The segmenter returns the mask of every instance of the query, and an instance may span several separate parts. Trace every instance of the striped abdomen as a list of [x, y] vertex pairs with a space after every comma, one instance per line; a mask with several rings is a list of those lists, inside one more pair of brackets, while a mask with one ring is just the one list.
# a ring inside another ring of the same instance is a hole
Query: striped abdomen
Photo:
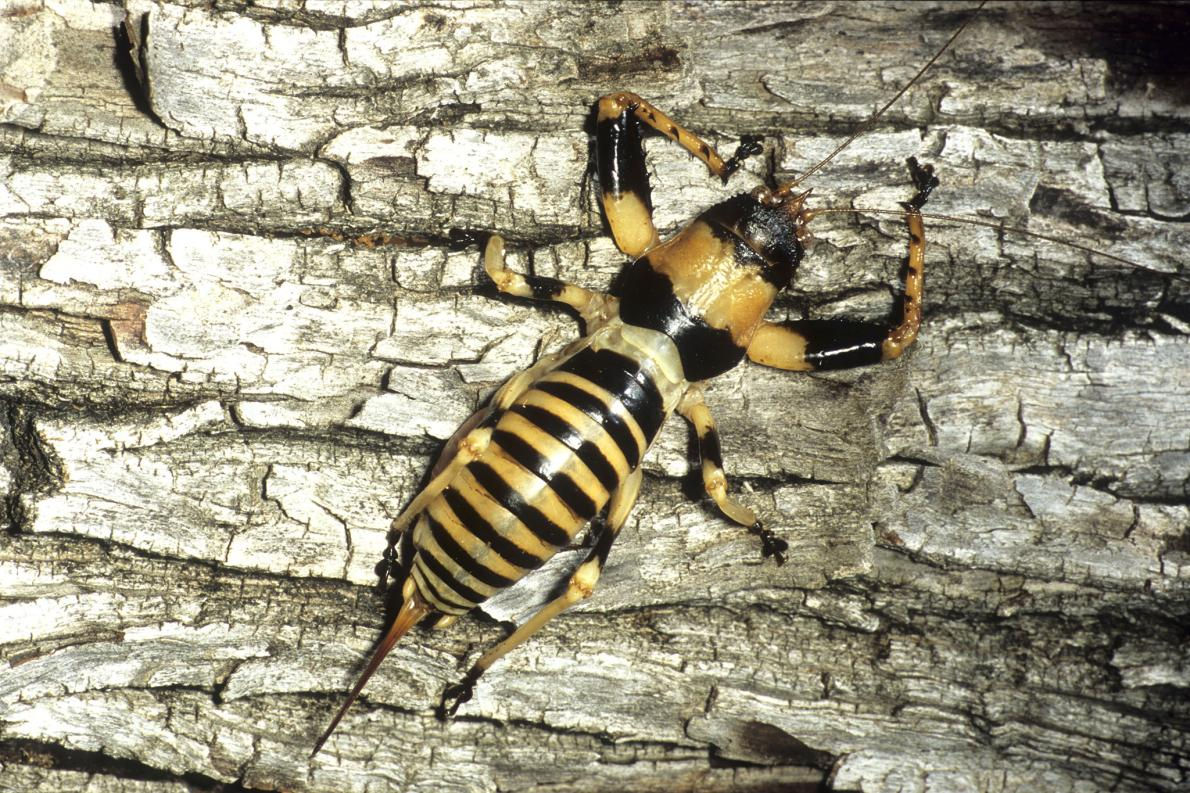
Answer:
[[534, 382], [508, 409], [487, 422], [492, 428], [491, 442], [479, 457], [466, 465], [418, 517], [412, 541], [417, 551], [411, 574], [426, 602], [447, 615], [461, 614], [544, 563], [577, 534], [605, 505], [630, 472], [636, 468], [673, 405], [676, 386], [635, 343], [624, 340], [622, 327], [592, 338], [589, 345]]

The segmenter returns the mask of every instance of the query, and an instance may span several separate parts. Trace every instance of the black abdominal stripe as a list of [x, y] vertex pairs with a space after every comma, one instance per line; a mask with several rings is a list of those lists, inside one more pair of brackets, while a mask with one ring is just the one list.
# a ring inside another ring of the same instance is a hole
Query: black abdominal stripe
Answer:
[[597, 350], [587, 347], [541, 378], [495, 420], [489, 445], [478, 458], [465, 465], [438, 497], [426, 508], [416, 523], [414, 544], [418, 549], [411, 573], [423, 598], [435, 609], [449, 615], [460, 615], [540, 565], [573, 540], [578, 531], [600, 512], [630, 472], [635, 469], [666, 418], [662, 398], [655, 383], [631, 358], [609, 349]]

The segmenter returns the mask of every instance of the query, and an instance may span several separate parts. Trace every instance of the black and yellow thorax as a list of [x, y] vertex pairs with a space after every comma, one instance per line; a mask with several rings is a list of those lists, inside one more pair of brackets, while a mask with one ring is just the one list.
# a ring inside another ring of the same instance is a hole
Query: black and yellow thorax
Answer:
[[676, 343], [687, 381], [700, 381], [719, 375], [738, 364], [778, 292], [788, 285], [803, 254], [804, 224], [801, 201], [774, 203], [766, 201], [767, 190], [739, 195], [712, 207], [675, 236], [648, 251], [628, 267], [621, 288], [620, 316], [623, 322], [663, 332]]

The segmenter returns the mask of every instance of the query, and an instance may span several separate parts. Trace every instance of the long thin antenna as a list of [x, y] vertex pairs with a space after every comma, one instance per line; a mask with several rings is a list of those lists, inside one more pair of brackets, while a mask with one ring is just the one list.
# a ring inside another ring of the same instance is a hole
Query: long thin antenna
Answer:
[[818, 171], [831, 161], [861, 135], [867, 133], [891, 106], [903, 96], [950, 47], [982, 9], [988, 0], [982, 0], [979, 5], [928, 62], [895, 94], [877, 111], [858, 127], [853, 134], [840, 144], [822, 160], [792, 181], [780, 186], [776, 191], [778, 195], [785, 195], [807, 178]]
[[[996, 222], [975, 218], [922, 212], [920, 216], [924, 219], [979, 226], [1002, 232], [1006, 232], [1043, 240], [1118, 262], [1134, 269], [1181, 280], [1189, 280], [1178, 273], [1159, 270], [1095, 248], [1066, 240], [1058, 237]], [[867, 208], [822, 208], [808, 211], [811, 217], [826, 214], [864, 214], [906, 217], [909, 213], [902, 210]]]
[[356, 699], [370, 678], [399, 639], [432, 610], [430, 606], [423, 601], [421, 597], [414, 592], [406, 599], [388, 632], [373, 654], [367, 666], [346, 700], [322, 735], [318, 739], [309, 757], [316, 756]]

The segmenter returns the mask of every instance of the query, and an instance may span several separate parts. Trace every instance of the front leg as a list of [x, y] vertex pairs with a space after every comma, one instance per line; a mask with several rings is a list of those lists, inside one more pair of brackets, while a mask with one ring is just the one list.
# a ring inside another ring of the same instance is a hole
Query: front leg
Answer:
[[693, 384], [687, 391], [676, 410], [692, 424], [698, 436], [702, 476], [705, 489], [725, 516], [759, 536], [762, 542], [762, 554], [765, 558], [773, 556], [778, 565], [784, 564], [788, 543], [764, 527], [752, 510], [731, 498], [727, 492], [727, 482], [722, 462], [719, 438], [711, 413], [703, 398], [701, 387]]
[[920, 210], [938, 181], [929, 165], [920, 166], [914, 158], [909, 158], [909, 165], [916, 193], [905, 205], [910, 236], [909, 253], [906, 265], [900, 322], [891, 328], [877, 324], [844, 320], [793, 320], [778, 324], [765, 322], [755, 332], [747, 349], [747, 355], [754, 362], [780, 369], [796, 371], [826, 370], [859, 367], [898, 357], [915, 341], [921, 324], [924, 280], [925, 236]]
[[712, 173], [725, 181], [740, 165], [744, 159], [763, 150], [758, 136], [745, 136], [735, 154], [724, 161], [714, 148], [638, 95], [626, 91], [603, 96], [597, 103], [596, 134], [596, 155], [604, 213], [617, 245], [628, 257], [638, 258], [660, 241], [651, 216], [652, 208], [648, 177], [641, 140], [641, 124], [646, 125], [680, 145], [704, 163]]

